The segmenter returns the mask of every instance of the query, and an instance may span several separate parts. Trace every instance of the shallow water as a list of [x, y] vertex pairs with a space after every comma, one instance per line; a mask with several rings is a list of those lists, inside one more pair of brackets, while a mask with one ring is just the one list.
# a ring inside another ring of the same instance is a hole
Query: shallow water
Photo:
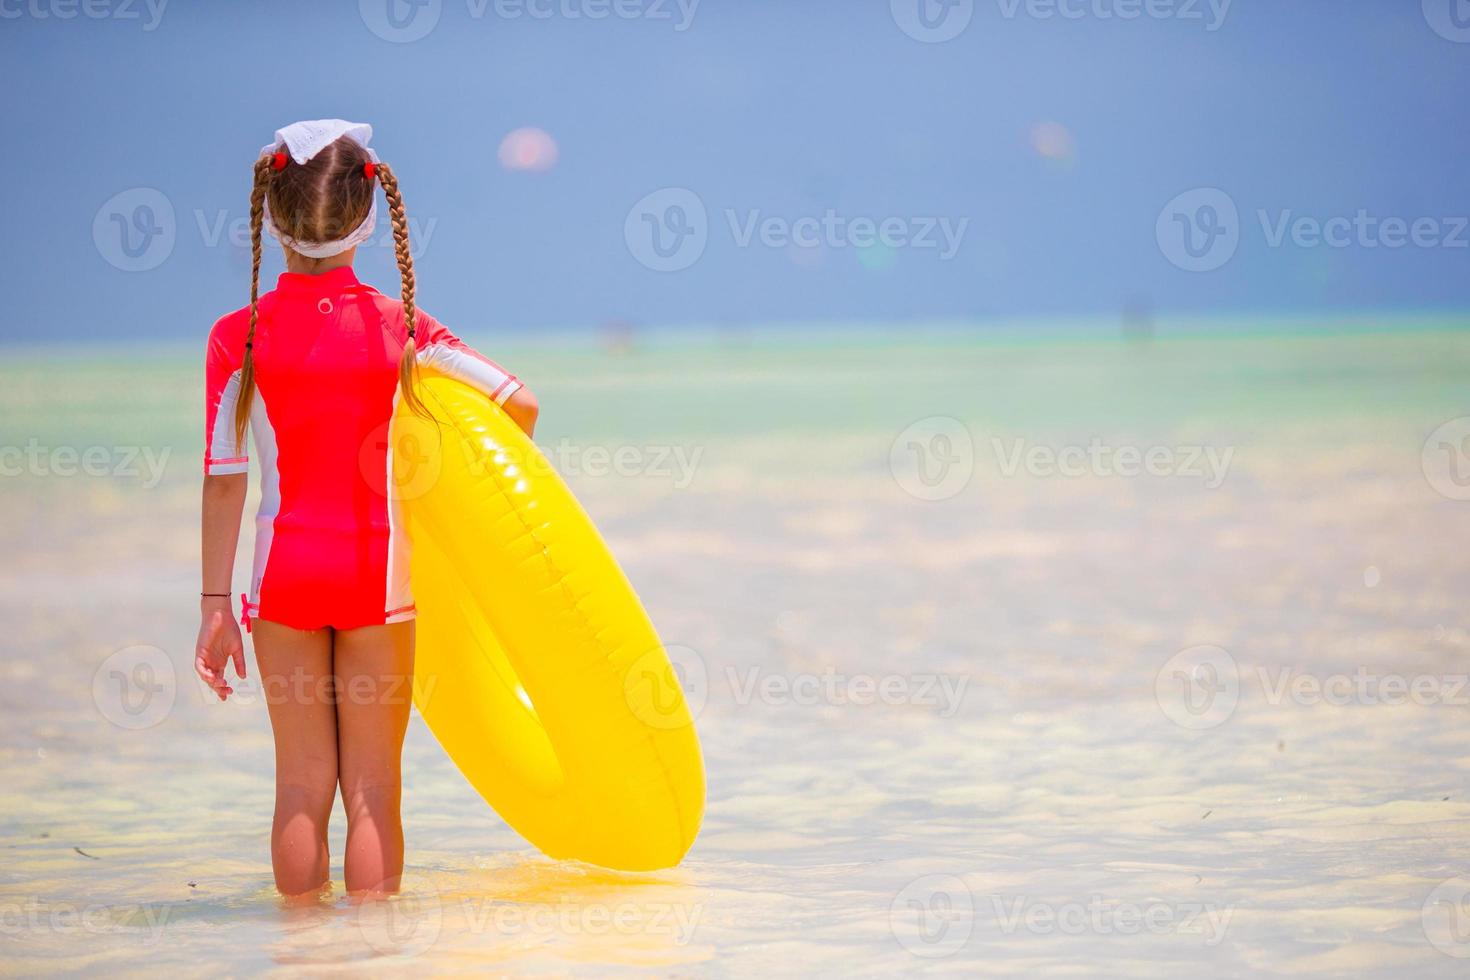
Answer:
[[[416, 720], [406, 753], [407, 880], [400, 900], [358, 910], [336, 895], [314, 909], [281, 908], [269, 872], [270, 736], [258, 692], [248, 683], [227, 706], [205, 699], [187, 672], [195, 618], [199, 381], [192, 353], [69, 364], [44, 352], [15, 353], [0, 368], [0, 444], [40, 453], [0, 481], [1, 608], [0, 737], [0, 970], [143, 974], [386, 971], [660, 975], [953, 973], [1463, 975], [1470, 952], [1470, 689], [1467, 685], [1470, 501], [1455, 499], [1458, 428], [1425, 443], [1441, 424], [1470, 413], [1470, 335], [1384, 323], [1395, 332], [1264, 338], [1231, 331], [1130, 345], [1108, 339], [819, 334], [668, 342], [616, 357], [589, 344], [486, 346], [534, 383], [545, 407], [540, 435], [619, 554], [682, 668], [707, 759], [709, 796], [704, 830], [682, 867], [654, 875], [621, 875], [539, 858], [477, 798]], [[1155, 473], [1127, 476], [1086, 456], [1157, 449]], [[71, 475], [54, 449], [96, 447], [99, 476]], [[636, 447], [635, 463], [612, 475], [587, 447]], [[130, 469], [127, 446], [167, 455], [155, 486], [144, 453]], [[1080, 463], [1080, 476], [1054, 472], [1049, 451]]]

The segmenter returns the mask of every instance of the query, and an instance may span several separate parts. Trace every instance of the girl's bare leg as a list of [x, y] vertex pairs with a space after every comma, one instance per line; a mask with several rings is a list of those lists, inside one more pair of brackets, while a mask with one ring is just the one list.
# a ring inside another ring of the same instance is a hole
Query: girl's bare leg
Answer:
[[275, 740], [276, 797], [272, 834], [272, 862], [277, 889], [288, 897], [316, 894], [329, 879], [328, 824], [335, 799], [338, 762], [332, 663], [332, 631], [302, 631], [257, 618], [253, 630], [254, 647]]
[[397, 892], [403, 867], [403, 834], [400, 813], [401, 787], [401, 751], [411, 708], [414, 640], [413, 622], [338, 631], [335, 637], [334, 661], [339, 687], [337, 710], [338, 774], [348, 821], [345, 866], [346, 886], [349, 894], [370, 895]]

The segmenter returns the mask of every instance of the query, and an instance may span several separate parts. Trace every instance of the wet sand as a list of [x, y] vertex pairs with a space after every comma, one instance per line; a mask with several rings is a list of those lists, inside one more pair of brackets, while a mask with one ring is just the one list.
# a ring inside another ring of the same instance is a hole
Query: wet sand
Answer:
[[[813, 333], [653, 342], [614, 357], [588, 343], [483, 345], [534, 384], [545, 408], [539, 437], [604, 530], [680, 664], [706, 755], [710, 789], [704, 830], [683, 866], [657, 875], [620, 875], [539, 858], [480, 801], [416, 720], [406, 749], [406, 895], [387, 906], [283, 910], [270, 885], [271, 745], [264, 707], [251, 684], [224, 707], [204, 697], [189, 672], [195, 613], [200, 381], [192, 350], [73, 363], [39, 350], [0, 359], [0, 444], [28, 453], [0, 479], [1, 773], [0, 972], [219, 973], [385, 971], [659, 975], [978, 973], [1462, 976], [1470, 949], [1470, 698], [1465, 588], [1470, 579], [1470, 457], [1453, 420], [1470, 414], [1470, 336], [1432, 323], [1359, 323], [1340, 336], [1246, 323], [1142, 345], [1080, 335], [971, 337], [939, 331]], [[338, 894], [343, 826], [332, 838]]]

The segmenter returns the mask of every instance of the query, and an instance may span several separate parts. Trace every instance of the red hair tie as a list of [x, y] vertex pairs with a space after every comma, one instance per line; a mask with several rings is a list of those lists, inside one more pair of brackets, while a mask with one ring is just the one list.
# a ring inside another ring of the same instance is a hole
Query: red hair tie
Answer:
[[279, 171], [284, 169], [287, 163], [287, 155], [283, 152], [277, 152], [273, 155], [271, 163], [272, 169]]
[[375, 163], [370, 161], [364, 164], [363, 171], [364, 177], [372, 181], [375, 177], [376, 171], [376, 167]]

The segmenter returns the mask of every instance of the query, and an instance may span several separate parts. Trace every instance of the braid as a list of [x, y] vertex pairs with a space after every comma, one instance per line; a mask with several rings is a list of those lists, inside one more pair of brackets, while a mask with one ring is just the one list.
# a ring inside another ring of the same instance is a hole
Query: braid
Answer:
[[430, 417], [415, 388], [417, 358], [415, 339], [416, 324], [415, 281], [411, 252], [409, 246], [409, 232], [406, 214], [396, 177], [387, 163], [378, 162], [374, 166], [377, 179], [382, 186], [388, 203], [395, 245], [395, 254], [401, 277], [401, 298], [407, 337], [399, 368], [400, 386], [404, 399], [414, 413], [424, 417]]
[[254, 392], [253, 344], [258, 316], [259, 275], [262, 253], [263, 210], [268, 186], [273, 172], [270, 156], [263, 156], [255, 162], [250, 207], [252, 261], [249, 326], [242, 360], [240, 386], [236, 402], [234, 423], [237, 446], [243, 448]]

